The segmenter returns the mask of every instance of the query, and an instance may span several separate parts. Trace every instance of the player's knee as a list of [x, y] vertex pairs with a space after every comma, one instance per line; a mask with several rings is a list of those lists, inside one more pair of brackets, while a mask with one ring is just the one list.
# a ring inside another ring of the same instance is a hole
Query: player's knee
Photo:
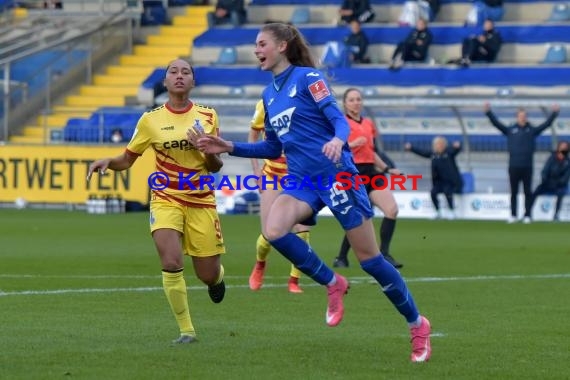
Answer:
[[219, 275], [220, 274], [213, 271], [198, 271], [197, 270], [196, 275], [200, 281], [207, 285], [214, 285], [218, 279]]
[[162, 260], [162, 269], [169, 272], [175, 272], [183, 268], [183, 264], [182, 261], [174, 260]]
[[286, 235], [287, 231], [279, 228], [275, 228], [271, 229], [266, 229], [263, 235], [270, 242], [278, 239]]
[[391, 219], [396, 219], [399, 211], [398, 207], [396, 203], [393, 203], [395, 204], [388, 206], [390, 207], [385, 208], [384, 212], [385, 216]]

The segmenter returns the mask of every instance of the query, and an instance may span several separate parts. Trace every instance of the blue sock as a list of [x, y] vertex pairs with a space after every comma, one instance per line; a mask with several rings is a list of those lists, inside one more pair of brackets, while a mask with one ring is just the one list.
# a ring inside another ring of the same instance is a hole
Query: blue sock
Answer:
[[334, 279], [334, 273], [316, 254], [309, 245], [295, 234], [289, 233], [282, 237], [269, 242], [270, 244], [292, 263], [302, 272], [317, 282], [322, 285], [327, 285]]
[[360, 263], [363, 270], [370, 274], [381, 286], [385, 294], [397, 309], [406, 319], [409, 324], [418, 321], [419, 313], [415, 304], [413, 298], [406, 285], [400, 273], [389, 263], [384, 259], [381, 254], [372, 258], [365, 260]]

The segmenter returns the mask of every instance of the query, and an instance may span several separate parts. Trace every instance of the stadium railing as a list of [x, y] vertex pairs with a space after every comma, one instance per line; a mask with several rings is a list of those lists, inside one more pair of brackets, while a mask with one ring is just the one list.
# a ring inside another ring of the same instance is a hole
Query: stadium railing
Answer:
[[[51, 108], [54, 99], [68, 91], [80, 80], [89, 82], [93, 72], [114, 53], [132, 49], [132, 22], [124, 9], [118, 13], [102, 16], [81, 16], [81, 28], [65, 22], [68, 18], [50, 17], [50, 27], [45, 27], [59, 32], [48, 34], [54, 38], [46, 40], [40, 31], [24, 41], [13, 44], [8, 44], [6, 48], [0, 49], [0, 83], [3, 87], [0, 97], [0, 141], [8, 141], [9, 136], [36, 114], [30, 112], [30, 110], [42, 110], [47, 113]], [[23, 88], [7, 85], [15, 81], [27, 84], [27, 97], [22, 96]], [[46, 137], [49, 132], [46, 127]]]

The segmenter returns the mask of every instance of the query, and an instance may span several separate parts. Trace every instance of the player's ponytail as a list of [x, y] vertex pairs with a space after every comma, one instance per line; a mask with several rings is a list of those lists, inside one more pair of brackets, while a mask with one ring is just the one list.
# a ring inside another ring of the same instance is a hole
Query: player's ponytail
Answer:
[[282, 23], [269, 23], [262, 26], [261, 31], [264, 32], [271, 32], [278, 42], [285, 41], [287, 44], [285, 55], [290, 63], [296, 66], [311, 67], [315, 68], [316, 66], [315, 62], [308, 44], [304, 37], [294, 25]]

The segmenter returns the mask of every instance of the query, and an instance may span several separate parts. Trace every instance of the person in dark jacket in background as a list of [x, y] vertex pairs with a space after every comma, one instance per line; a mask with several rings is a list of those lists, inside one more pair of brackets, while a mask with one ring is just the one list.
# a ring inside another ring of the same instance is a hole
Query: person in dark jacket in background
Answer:
[[368, 49], [369, 43], [368, 39], [364, 32], [362, 31], [360, 22], [357, 20], [352, 20], [350, 24], [351, 33], [346, 36], [344, 41], [345, 45], [348, 50], [349, 58], [350, 63], [370, 63], [370, 59], [366, 55]]
[[464, 39], [462, 45], [462, 54], [461, 58], [448, 61], [447, 63], [451, 63], [460, 65], [467, 68], [472, 62], [485, 62], [490, 63], [495, 61], [502, 45], [502, 40], [499, 32], [495, 30], [493, 21], [487, 19], [483, 25], [483, 32], [478, 35], [473, 35]]
[[370, 22], [375, 18], [375, 14], [370, 4], [370, 0], [343, 0], [343, 1], [339, 10], [339, 14], [342, 22], [349, 24], [352, 20], [356, 20], [361, 23], [365, 23]]
[[531, 208], [539, 195], [550, 193], [556, 195], [557, 197], [554, 216], [555, 221], [559, 220], [559, 213], [562, 203], [563, 198], [566, 194], [568, 190], [568, 183], [570, 179], [570, 158], [568, 157], [569, 151], [569, 143], [566, 141], [559, 141], [556, 151], [552, 153], [546, 162], [541, 173], [542, 181], [532, 194], [532, 199]]
[[441, 6], [440, 1], [441, 0], [425, 0], [429, 5], [429, 9], [430, 9], [429, 13], [430, 19], [429, 17], [429, 21], [434, 21], [436, 17], [439, 12]]
[[432, 33], [427, 26], [427, 21], [423, 19], [418, 19], [416, 26], [408, 35], [405, 40], [399, 43], [393, 54], [390, 66], [390, 69], [399, 69], [405, 62], [410, 61], [423, 62], [426, 60], [429, 47], [433, 39]]
[[439, 205], [438, 194], [443, 193], [446, 198], [450, 212], [450, 219], [455, 219], [455, 211], [453, 198], [453, 194], [462, 194], [463, 181], [455, 160], [457, 155], [461, 150], [461, 144], [456, 141], [449, 147], [446, 137], [438, 136], [433, 139], [431, 151], [412, 146], [410, 143], [406, 143], [404, 147], [406, 151], [410, 151], [424, 158], [431, 158], [431, 170], [432, 182], [431, 197], [436, 213], [436, 219], [441, 218], [441, 213]]
[[491, 110], [489, 102], [484, 104], [484, 110], [492, 125], [496, 127], [507, 139], [507, 147], [509, 155], [509, 165], [508, 169], [511, 193], [511, 216], [508, 220], [508, 223], [513, 223], [517, 221], [517, 198], [519, 183], [522, 182], [525, 199], [525, 211], [523, 222], [527, 224], [531, 222], [531, 213], [532, 199], [531, 186], [533, 170], [533, 158], [535, 150], [535, 140], [544, 130], [551, 126], [553, 122], [559, 114], [560, 108], [556, 104], [552, 106], [552, 112], [548, 119], [538, 126], [534, 127], [528, 122], [526, 111], [522, 109], [517, 110], [517, 121], [509, 126], [502, 124], [497, 118]]
[[221, 24], [230, 23], [235, 27], [237, 27], [245, 23], [247, 18], [247, 12], [245, 8], [244, 0], [218, 0], [214, 11], [207, 13], [208, 27], [211, 28]]

